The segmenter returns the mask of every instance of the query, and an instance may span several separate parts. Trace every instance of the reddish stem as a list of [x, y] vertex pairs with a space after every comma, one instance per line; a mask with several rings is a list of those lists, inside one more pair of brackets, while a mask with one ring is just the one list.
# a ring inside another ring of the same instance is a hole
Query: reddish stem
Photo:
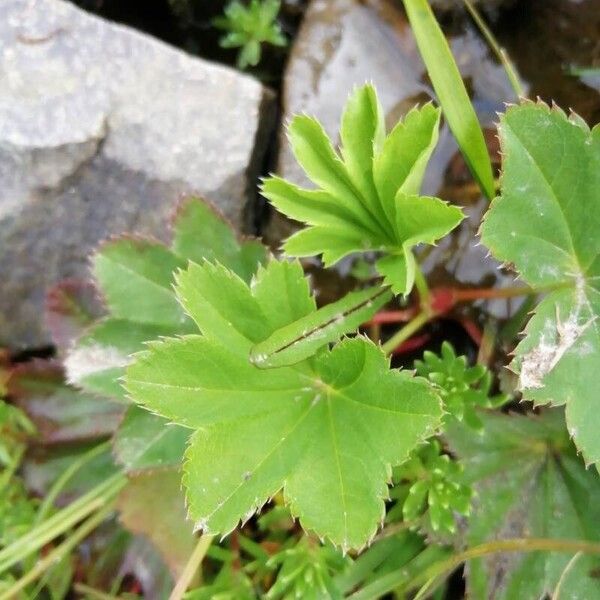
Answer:
[[523, 286], [518, 287], [496, 288], [483, 288], [461, 289], [453, 289], [455, 300], [457, 302], [485, 299], [496, 299], [509, 298], [527, 295], [533, 293], [530, 288]]
[[436, 315], [442, 315], [450, 311], [456, 303], [456, 290], [453, 288], [440, 287], [432, 289], [430, 293], [429, 306], [430, 311]]
[[234, 558], [231, 565], [233, 571], [240, 571], [241, 569], [240, 549], [239, 532], [236, 530], [234, 530], [231, 535], [230, 540], [230, 549], [234, 554]]
[[367, 326], [381, 324], [387, 324], [401, 322], [408, 322], [415, 316], [416, 310], [415, 308], [410, 308], [405, 310], [386, 311], [382, 311], [374, 315], [371, 320], [367, 321], [364, 325]]
[[[524, 286], [501, 288], [478, 288], [464, 289], [441, 286], [430, 290], [425, 306], [419, 307], [424, 314], [428, 314], [428, 319], [445, 315], [450, 312], [457, 303], [485, 299], [492, 299], [509, 298], [531, 294], [532, 290]], [[402, 322], [409, 323], [421, 314], [418, 306], [414, 306], [407, 309], [392, 311], [382, 311], [374, 315], [372, 319], [366, 322], [363, 326], [374, 326]], [[406, 340], [393, 350], [392, 354], [400, 354], [412, 351], [421, 347], [430, 339], [429, 333], [413, 337]], [[477, 346], [481, 345], [483, 335], [479, 327], [473, 320], [466, 318], [457, 319]]]
[[428, 332], [423, 334], [414, 336], [410, 338], [402, 343], [392, 351], [392, 355], [399, 355], [411, 352], [419, 349], [427, 343], [431, 338], [431, 336]]
[[481, 330], [477, 324], [470, 318], [464, 317], [457, 320], [462, 326], [473, 341], [480, 348], [483, 338], [483, 334]]

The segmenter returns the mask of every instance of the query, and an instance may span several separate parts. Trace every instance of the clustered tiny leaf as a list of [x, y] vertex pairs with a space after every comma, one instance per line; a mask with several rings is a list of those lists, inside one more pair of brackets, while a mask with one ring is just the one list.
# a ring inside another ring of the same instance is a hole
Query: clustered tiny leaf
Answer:
[[425, 530], [453, 534], [456, 530], [455, 513], [466, 516], [470, 513], [472, 489], [461, 481], [462, 466], [443, 451], [440, 442], [432, 439], [427, 445], [420, 449], [405, 463], [394, 471], [394, 479], [398, 481], [401, 488], [406, 486], [407, 490], [403, 503], [402, 512], [405, 521]]
[[280, 0], [253, 0], [247, 5], [238, 0], [233, 0], [225, 7], [224, 16], [214, 19], [214, 24], [227, 32], [220, 40], [220, 45], [224, 48], [240, 48], [237, 63], [239, 68], [244, 69], [250, 66], [257, 66], [261, 59], [261, 44], [266, 43], [276, 46], [286, 46], [287, 41], [277, 20], [281, 5]]
[[451, 417], [464, 421], [470, 427], [480, 430], [483, 425], [477, 410], [483, 408], [498, 408], [510, 400], [510, 396], [506, 394], [491, 394], [492, 382], [492, 374], [484, 365], [468, 366], [466, 356], [457, 356], [450, 343], [443, 341], [440, 356], [430, 351], [424, 351], [423, 360], [414, 361], [417, 374], [427, 378], [438, 387], [443, 401], [444, 408]]

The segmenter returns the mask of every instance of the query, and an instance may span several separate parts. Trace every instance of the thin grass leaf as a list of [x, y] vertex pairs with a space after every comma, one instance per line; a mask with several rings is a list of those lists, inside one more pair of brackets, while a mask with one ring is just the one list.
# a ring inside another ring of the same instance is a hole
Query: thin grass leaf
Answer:
[[429, 5], [427, 0], [403, 0], [408, 17], [420, 51], [446, 119], [456, 139], [470, 169], [488, 199], [494, 198], [495, 193], [494, 181], [491, 163], [481, 128], [447, 41]]

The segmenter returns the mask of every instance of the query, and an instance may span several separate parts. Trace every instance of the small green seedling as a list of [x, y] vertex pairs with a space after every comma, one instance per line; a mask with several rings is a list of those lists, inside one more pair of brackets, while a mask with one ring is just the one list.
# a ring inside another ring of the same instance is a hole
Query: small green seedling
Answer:
[[261, 59], [261, 45], [265, 43], [280, 47], [287, 46], [287, 41], [277, 21], [278, 14], [280, 9], [280, 0], [251, 0], [247, 5], [238, 0], [234, 0], [225, 7], [224, 16], [214, 19], [214, 24], [219, 28], [227, 32], [220, 40], [220, 45], [224, 48], [240, 48], [237, 61], [238, 67], [244, 70], [249, 66], [257, 66]]

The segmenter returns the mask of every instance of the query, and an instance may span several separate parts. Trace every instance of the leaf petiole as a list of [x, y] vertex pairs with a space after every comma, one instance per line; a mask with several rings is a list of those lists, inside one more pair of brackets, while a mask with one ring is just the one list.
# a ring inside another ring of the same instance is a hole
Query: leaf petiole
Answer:
[[393, 350], [409, 338], [428, 322], [434, 316], [424, 311], [416, 316], [381, 346], [383, 350], [387, 355], [392, 354]]
[[538, 551], [576, 553], [581, 552], [591, 554], [600, 554], [600, 543], [576, 540], [565, 540], [542, 538], [514, 538], [516, 539], [495, 540], [478, 545], [433, 564], [407, 584], [405, 590], [420, 588], [417, 597], [424, 598], [434, 582], [444, 575], [449, 574], [466, 561], [484, 556], [501, 552], [529, 552]]
[[215, 536], [211, 535], [202, 535], [199, 540], [176, 584], [168, 600], [181, 600], [188, 588], [194, 576], [198, 570], [204, 558], [209, 547]]
[[518, 98], [526, 97], [525, 91], [522, 85], [515, 67], [507, 53], [499, 44], [497, 40], [473, 4], [471, 0], [463, 0], [464, 3], [471, 16], [490, 47], [502, 65], [513, 90]]
[[488, 299], [500, 299], [524, 296], [535, 295], [539, 293], [543, 293], [543, 291], [523, 286], [512, 286], [503, 288], [483, 288], [461, 289], [453, 289], [452, 292], [456, 302], [461, 302]]
[[428, 284], [424, 275], [420, 267], [416, 264], [415, 271], [415, 285], [417, 289], [419, 296], [420, 305], [424, 309], [430, 305], [430, 290]]

